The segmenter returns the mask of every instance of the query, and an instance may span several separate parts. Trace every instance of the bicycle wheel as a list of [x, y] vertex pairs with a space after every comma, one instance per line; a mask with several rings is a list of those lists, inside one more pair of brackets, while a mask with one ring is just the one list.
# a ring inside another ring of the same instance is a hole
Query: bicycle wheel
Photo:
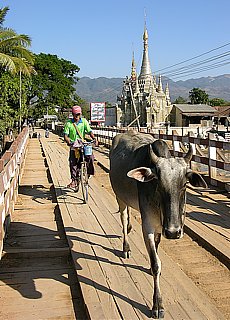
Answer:
[[83, 162], [81, 166], [81, 171], [80, 176], [82, 191], [83, 198], [85, 203], [87, 203], [88, 199], [88, 179], [87, 166], [86, 162]]

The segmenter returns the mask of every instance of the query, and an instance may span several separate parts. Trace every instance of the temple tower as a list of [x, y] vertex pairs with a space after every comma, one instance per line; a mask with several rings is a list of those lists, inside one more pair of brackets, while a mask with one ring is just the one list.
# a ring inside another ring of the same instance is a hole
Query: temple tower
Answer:
[[123, 83], [123, 85], [121, 97], [119, 97], [120, 107], [122, 111], [122, 116], [121, 121], [124, 126], [128, 125], [133, 122], [136, 125], [140, 124], [140, 126], [146, 127], [152, 127], [156, 126], [160, 123], [165, 122], [171, 110], [171, 105], [168, 83], [164, 92], [164, 88], [163, 90], [161, 75], [159, 75], [157, 83], [156, 76], [152, 75], [148, 49], [148, 32], [145, 24], [143, 36], [143, 57], [139, 76], [137, 75], [136, 66], [133, 52], [131, 70], [131, 76], [126, 78]]

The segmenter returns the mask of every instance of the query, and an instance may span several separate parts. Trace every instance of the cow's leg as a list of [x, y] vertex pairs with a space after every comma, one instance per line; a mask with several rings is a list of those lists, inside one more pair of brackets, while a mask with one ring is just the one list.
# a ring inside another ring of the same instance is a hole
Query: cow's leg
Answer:
[[127, 229], [127, 233], [130, 233], [132, 229], [131, 220], [131, 208], [129, 207], [127, 207], [127, 216], [128, 222]]
[[153, 276], [153, 300], [152, 317], [156, 319], [160, 319], [164, 318], [164, 309], [162, 301], [162, 298], [160, 290], [160, 283], [161, 266], [161, 262], [157, 253], [157, 248], [159, 244], [160, 240], [160, 234], [153, 234], [155, 233], [148, 230], [150, 228], [145, 228], [144, 223], [143, 225], [143, 232], [144, 238], [146, 245], [147, 250], [149, 254], [151, 267], [151, 272]]
[[125, 258], [129, 258], [131, 252], [130, 247], [128, 241], [128, 233], [131, 231], [132, 227], [130, 221], [130, 209], [124, 202], [117, 198], [117, 200], [119, 207], [119, 211], [121, 215], [121, 219], [123, 230], [123, 250], [124, 256]]
[[158, 253], [158, 247], [161, 240], [161, 233], [156, 233], [154, 238], [156, 250]]
[[[160, 243], [161, 239], [161, 233], [156, 233], [154, 237], [155, 241], [155, 244], [156, 252], [158, 252], [158, 247]], [[149, 273], [152, 275], [153, 275], [151, 266], [150, 269]]]

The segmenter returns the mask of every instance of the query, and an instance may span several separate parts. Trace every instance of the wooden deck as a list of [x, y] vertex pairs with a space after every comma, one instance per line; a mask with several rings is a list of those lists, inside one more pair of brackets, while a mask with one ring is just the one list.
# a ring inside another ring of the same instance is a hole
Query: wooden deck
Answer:
[[[123, 259], [121, 250], [122, 246], [120, 217], [117, 211], [117, 205], [114, 197], [107, 192], [97, 181], [96, 176], [90, 180], [90, 197], [88, 205], [83, 204], [81, 193], [74, 193], [65, 187], [69, 181], [68, 154], [66, 149], [61, 147], [55, 138], [49, 140], [43, 140], [43, 147], [50, 168], [65, 229], [80, 283], [84, 299], [91, 319], [146, 319], [150, 317], [150, 311], [152, 304], [152, 278], [148, 273], [149, 266], [147, 253], [142, 237], [141, 225], [133, 219], [134, 230], [130, 235], [130, 242], [133, 256], [127, 260]], [[160, 255], [163, 266], [161, 284], [166, 312], [165, 319], [225, 319], [206, 297], [187, 277], [175, 263], [161, 250]]]
[[[86, 319], [86, 315], [81, 312], [78, 304], [82, 303], [81, 297], [76, 289], [76, 274], [78, 279], [89, 319], [149, 319], [152, 302], [152, 278], [148, 273], [149, 266], [148, 257], [142, 237], [141, 225], [133, 218], [133, 230], [130, 234], [130, 242], [132, 253], [131, 259], [122, 259], [122, 232], [120, 218], [115, 198], [97, 181], [97, 176], [90, 178], [90, 196], [88, 205], [83, 203], [81, 192], [75, 193], [65, 187], [69, 182], [68, 151], [61, 144], [57, 136], [51, 134], [49, 139], [41, 138], [43, 151], [39, 146], [38, 140], [31, 139], [29, 146], [19, 199], [15, 212], [10, 235], [5, 248], [5, 255], [1, 262], [0, 282], [1, 302], [0, 319]], [[181, 270], [164, 251], [160, 249], [160, 256], [163, 266], [161, 280], [161, 286], [166, 312], [165, 319], [184, 320], [221, 320], [225, 318], [205, 295]], [[203, 212], [204, 202], [200, 193], [196, 204], [189, 200], [191, 215], [187, 222], [196, 225], [196, 209]], [[225, 229], [226, 237], [220, 235], [223, 242], [219, 246], [226, 251], [226, 256], [229, 257], [229, 247], [227, 241], [229, 234], [229, 227]], [[36, 168], [46, 159], [50, 170], [50, 177], [46, 167], [40, 170]], [[202, 224], [206, 228], [212, 229], [213, 224], [204, 219]], [[50, 202], [50, 196], [54, 189], [56, 194], [56, 202]], [[74, 269], [69, 258], [69, 250], [71, 255]], [[216, 206], [210, 198], [211, 206]], [[201, 228], [201, 224], [197, 224], [196, 229]], [[226, 214], [224, 218], [228, 224]], [[207, 237], [211, 236], [207, 231]]]
[[5, 242], [3, 256], [0, 262], [0, 300], [1, 304], [0, 313], [0, 320], [60, 319], [64, 320], [71, 319], [76, 319], [76, 311], [80, 298], [75, 288], [76, 276], [69, 258], [70, 252], [66, 238], [63, 232], [62, 223], [57, 203], [54, 200], [52, 184], [48, 172], [48, 168], [45, 164], [45, 159], [38, 140], [32, 139], [29, 143], [25, 164], [24, 171], [21, 182], [17, 202], [13, 216], [13, 221], [10, 226], [9, 235]]

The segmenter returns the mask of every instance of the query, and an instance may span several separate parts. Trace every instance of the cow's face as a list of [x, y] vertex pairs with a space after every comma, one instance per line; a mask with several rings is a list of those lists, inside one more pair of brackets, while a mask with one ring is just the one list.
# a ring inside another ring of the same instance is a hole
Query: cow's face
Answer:
[[177, 239], [183, 237], [183, 228], [185, 216], [186, 192], [186, 185], [188, 181], [194, 186], [199, 187], [207, 187], [206, 183], [200, 175], [191, 171], [188, 167], [188, 158], [164, 158], [158, 157], [154, 159], [153, 167], [151, 168], [142, 167], [134, 169], [128, 172], [128, 176], [142, 182], [149, 182], [153, 180], [157, 180], [157, 187], [152, 196], [156, 199], [160, 207], [162, 227], [162, 232], [165, 237], [169, 239]]
[[162, 232], [165, 237], [169, 239], [177, 239], [183, 237], [183, 227], [185, 215], [186, 192], [187, 176], [186, 177], [187, 169], [187, 165], [183, 158], [172, 158], [168, 159], [160, 158], [154, 169], [155, 173], [154, 179], [157, 179], [157, 186], [156, 195], [159, 199], [160, 208], [162, 225]]

